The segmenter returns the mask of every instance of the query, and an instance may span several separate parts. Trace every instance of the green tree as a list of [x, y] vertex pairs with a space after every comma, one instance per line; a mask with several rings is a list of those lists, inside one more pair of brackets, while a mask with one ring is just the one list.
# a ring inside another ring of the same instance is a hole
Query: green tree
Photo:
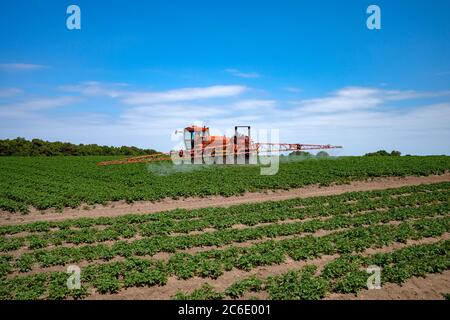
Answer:
[[317, 153], [316, 156], [317, 157], [329, 157], [329, 154], [328, 153], [324, 151], [321, 151]]
[[384, 150], [380, 150], [375, 152], [370, 153], [366, 153], [365, 156], [390, 156], [390, 152], [389, 154], [388, 152]]
[[290, 153], [289, 156], [296, 156], [311, 157], [312, 155], [311, 153], [304, 151], [294, 151]]

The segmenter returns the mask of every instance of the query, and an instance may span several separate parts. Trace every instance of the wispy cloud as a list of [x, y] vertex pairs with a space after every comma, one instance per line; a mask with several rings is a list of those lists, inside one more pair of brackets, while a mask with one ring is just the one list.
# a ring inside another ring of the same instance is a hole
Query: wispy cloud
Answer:
[[412, 99], [431, 98], [446, 96], [450, 95], [450, 90], [440, 91], [429, 92], [425, 92], [410, 90], [383, 90], [385, 91], [380, 91], [381, 94], [385, 94], [387, 100], [408, 100]]
[[55, 108], [69, 105], [74, 103], [80, 101], [80, 97], [63, 96], [61, 97], [42, 98], [36, 99], [32, 99], [18, 102], [10, 104], [6, 104], [0, 105], [0, 115], [6, 117], [20, 117], [29, 114], [33, 112], [42, 110]]
[[120, 97], [126, 95], [126, 91], [123, 91], [123, 87], [126, 87], [126, 84], [116, 84], [106, 85], [96, 81], [86, 81], [76, 85], [68, 85], [60, 86], [60, 89], [64, 91], [71, 92], [79, 93], [86, 96], [105, 96], [109, 97], [114, 98]]
[[123, 101], [128, 104], [149, 104], [165, 102], [170, 102], [185, 101], [206, 99], [215, 98], [236, 96], [242, 93], [246, 90], [245, 86], [220, 85], [218, 86], [190, 88], [185, 88], [172, 90], [161, 92], [135, 92], [128, 94]]
[[383, 100], [379, 97], [377, 89], [358, 87], [348, 87], [339, 90], [330, 96], [303, 100], [293, 103], [304, 112], [328, 113], [342, 111], [349, 111], [357, 109], [368, 109], [380, 104]]
[[86, 82], [79, 85], [61, 87], [62, 90], [73, 92], [78, 92], [84, 95], [93, 96], [107, 96], [113, 98], [119, 98], [123, 103], [133, 105], [147, 105], [159, 103], [179, 102], [186, 101], [200, 100], [238, 96], [247, 90], [247, 86], [235, 85], [218, 85], [205, 87], [183, 88], [164, 91], [137, 91], [121, 88], [117, 85], [106, 85], [96, 82]]
[[22, 91], [21, 89], [15, 88], [3, 88], [5, 89], [0, 89], [0, 98], [4, 98], [11, 97], [15, 96], [21, 93]]
[[236, 109], [248, 111], [257, 109], [260, 110], [275, 107], [277, 101], [273, 100], [264, 100], [254, 99], [252, 100], [241, 100], [234, 103], [230, 106], [234, 109]]
[[79, 101], [79, 98], [75, 97], [67, 96], [61, 97], [47, 98], [35, 99], [29, 100], [12, 105], [11, 107], [24, 110], [37, 110], [48, 109], [68, 105], [73, 103]]
[[259, 78], [261, 75], [259, 73], [253, 72], [243, 72], [237, 69], [232, 68], [228, 68], [224, 71], [234, 76], [244, 78]]
[[48, 66], [38, 64], [18, 63], [7, 63], [5, 64], [0, 64], [0, 69], [4, 70], [13, 71], [32, 71], [42, 69], [47, 67]]
[[375, 107], [383, 105], [383, 103], [390, 101], [395, 101], [416, 99], [423, 98], [432, 98], [450, 95], [450, 91], [424, 92], [420, 92], [412, 90], [381, 90], [376, 88], [364, 87], [347, 87], [341, 89], [326, 97], [301, 100], [293, 103], [302, 111], [306, 112], [321, 113], [346, 112], [371, 109]]

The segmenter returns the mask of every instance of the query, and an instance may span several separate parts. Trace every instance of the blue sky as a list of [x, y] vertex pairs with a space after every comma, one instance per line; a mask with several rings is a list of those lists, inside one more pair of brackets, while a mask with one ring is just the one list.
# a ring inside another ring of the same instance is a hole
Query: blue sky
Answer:
[[[167, 151], [175, 146], [171, 132], [193, 123], [206, 123], [218, 133], [225, 133], [236, 125], [251, 125], [256, 129], [278, 129], [281, 142], [338, 144], [345, 146], [337, 154], [358, 154], [379, 149], [394, 149], [413, 154], [450, 154], [450, 1], [330, 1], [196, 1], [101, 1], [1, 0], [0, 8], [0, 138], [21, 137], [114, 145], [134, 145]], [[382, 30], [368, 30], [366, 9], [371, 3], [381, 7]], [[81, 8], [81, 30], [68, 30], [66, 8], [74, 3]]]

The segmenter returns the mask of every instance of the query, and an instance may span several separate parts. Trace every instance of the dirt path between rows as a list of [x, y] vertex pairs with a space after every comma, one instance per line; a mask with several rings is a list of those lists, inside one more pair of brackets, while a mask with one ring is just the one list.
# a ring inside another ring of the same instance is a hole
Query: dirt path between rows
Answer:
[[139, 201], [132, 204], [128, 204], [123, 201], [112, 202], [106, 205], [99, 205], [95, 208], [83, 209], [83, 206], [74, 209], [68, 208], [61, 212], [56, 212], [53, 210], [39, 211], [33, 208], [28, 214], [24, 215], [2, 211], [0, 211], [0, 225], [27, 223], [39, 221], [53, 221], [86, 217], [113, 217], [131, 213], [136, 214], [144, 214], [177, 209], [193, 209], [211, 207], [226, 207], [239, 204], [248, 203], [254, 203], [266, 201], [277, 201], [295, 198], [303, 198], [317, 196], [321, 196], [336, 195], [348, 192], [377, 190], [407, 186], [425, 184], [444, 182], [450, 182], [450, 173], [446, 173], [442, 175], [398, 177], [379, 178], [375, 178], [369, 181], [356, 181], [343, 185], [335, 185], [324, 187], [313, 185], [287, 190], [246, 193], [240, 196], [225, 197], [221, 196], [195, 197], [175, 200], [173, 199], [164, 199], [156, 202], [148, 201]]

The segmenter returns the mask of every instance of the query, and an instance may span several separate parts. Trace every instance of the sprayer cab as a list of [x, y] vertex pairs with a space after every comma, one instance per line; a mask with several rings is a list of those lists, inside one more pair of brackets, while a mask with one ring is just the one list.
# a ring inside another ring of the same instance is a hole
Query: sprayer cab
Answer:
[[184, 142], [186, 150], [192, 150], [197, 146], [201, 145], [203, 141], [209, 141], [210, 137], [209, 128], [205, 126], [201, 127], [193, 125], [188, 127], [184, 128]]

